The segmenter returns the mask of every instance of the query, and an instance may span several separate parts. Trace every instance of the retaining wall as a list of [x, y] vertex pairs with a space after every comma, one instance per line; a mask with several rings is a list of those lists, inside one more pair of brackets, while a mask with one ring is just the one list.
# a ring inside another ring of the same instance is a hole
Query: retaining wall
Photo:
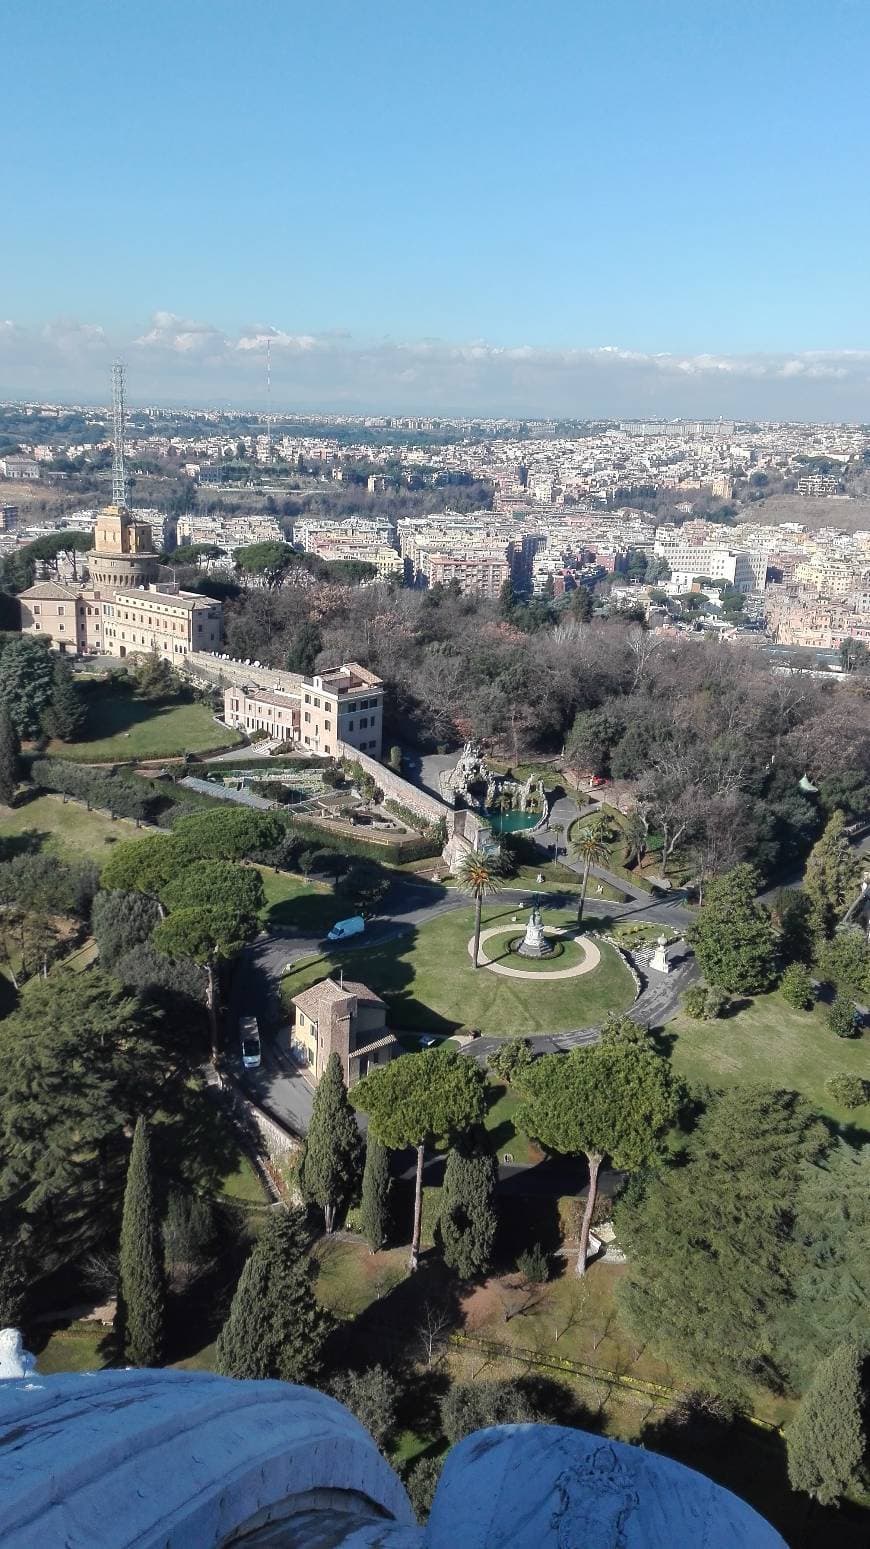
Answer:
[[372, 777], [385, 796], [404, 806], [429, 822], [434, 823], [447, 817], [451, 809], [438, 798], [412, 784], [387, 766], [347, 744], [339, 743], [339, 757], [359, 763], [363, 770]]

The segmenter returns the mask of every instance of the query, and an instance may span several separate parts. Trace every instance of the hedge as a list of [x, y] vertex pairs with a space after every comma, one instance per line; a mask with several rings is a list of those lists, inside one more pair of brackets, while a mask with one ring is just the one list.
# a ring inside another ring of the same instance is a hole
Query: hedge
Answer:
[[151, 823], [169, 828], [181, 815], [212, 804], [212, 799], [199, 793], [180, 789], [172, 783], [153, 780], [133, 774], [124, 767], [106, 769], [83, 765], [55, 758], [34, 758], [30, 765], [30, 779], [39, 789], [67, 796], [108, 811], [118, 816]]
[[423, 839], [438, 843], [439, 849], [443, 848], [447, 838], [446, 825], [446, 816], [433, 821], [422, 816], [403, 804], [391, 798], [384, 798], [383, 807], [401, 820], [407, 827], [420, 834]]

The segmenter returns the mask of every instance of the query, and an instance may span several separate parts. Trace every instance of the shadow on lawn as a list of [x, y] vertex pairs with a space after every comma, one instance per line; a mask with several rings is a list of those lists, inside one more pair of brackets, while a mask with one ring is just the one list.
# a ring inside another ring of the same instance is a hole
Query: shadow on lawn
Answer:
[[105, 692], [105, 685], [101, 685], [103, 691], [98, 695], [92, 691], [88, 696], [87, 713], [84, 728], [76, 739], [77, 743], [105, 740], [129, 731], [145, 722], [152, 723], [182, 707], [185, 702], [176, 700], [168, 701], [141, 700]]

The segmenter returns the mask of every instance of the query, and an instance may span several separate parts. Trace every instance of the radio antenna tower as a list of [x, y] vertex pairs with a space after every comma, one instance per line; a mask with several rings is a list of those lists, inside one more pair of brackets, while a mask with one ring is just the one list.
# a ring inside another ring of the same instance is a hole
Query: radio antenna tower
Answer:
[[266, 455], [266, 464], [271, 467], [273, 462], [272, 425], [272, 399], [271, 376], [271, 335], [266, 340], [266, 376], [267, 398], [266, 435], [267, 442]]
[[124, 441], [125, 435], [126, 404], [125, 385], [125, 365], [117, 360], [112, 367], [113, 456], [112, 475], [112, 503], [119, 507], [127, 507], [127, 484]]

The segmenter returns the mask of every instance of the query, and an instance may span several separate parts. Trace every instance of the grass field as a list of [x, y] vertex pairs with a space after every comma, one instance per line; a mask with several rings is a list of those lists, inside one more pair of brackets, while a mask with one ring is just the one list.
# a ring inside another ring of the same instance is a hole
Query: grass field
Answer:
[[[627, 1009], [634, 999], [634, 985], [626, 968], [613, 950], [601, 942], [602, 961], [589, 975], [566, 980], [512, 979], [472, 967], [467, 946], [473, 930], [473, 909], [454, 910], [388, 943], [326, 953], [304, 961], [281, 982], [284, 1000], [340, 968], [350, 977], [360, 979], [386, 999], [390, 1024], [393, 1028], [448, 1033], [465, 1024], [489, 1034], [527, 1034], [590, 1026], [600, 1022], [608, 1011]], [[483, 925], [508, 924], [517, 909], [503, 906], [483, 910]], [[547, 912], [547, 924], [572, 925], [574, 913], [552, 911]]]
[[219, 746], [231, 746], [241, 741], [239, 734], [217, 724], [208, 706], [197, 702], [162, 704], [106, 693], [100, 697], [92, 695], [89, 700], [87, 721], [82, 739], [70, 744], [52, 740], [48, 752], [68, 760], [86, 762], [109, 762], [136, 759], [156, 759], [206, 751]]
[[4, 840], [23, 839], [25, 835], [34, 834], [37, 841], [34, 846], [71, 860], [93, 859], [99, 864], [106, 859], [112, 846], [120, 841], [142, 835], [133, 822], [122, 819], [112, 821], [106, 814], [86, 810], [76, 802], [64, 803], [61, 796], [46, 794], [24, 802], [14, 808], [0, 805], [0, 848]]
[[332, 890], [328, 885], [260, 866], [260, 870], [263, 880], [267, 903], [266, 928], [276, 929], [284, 927], [315, 933], [322, 930], [324, 934], [347, 912], [346, 906], [336, 899]]
[[824, 1086], [828, 1077], [843, 1072], [866, 1078], [870, 1072], [870, 1037], [840, 1039], [831, 1030], [819, 1009], [808, 1013], [794, 1010], [775, 992], [757, 998], [732, 1015], [715, 1022], [696, 1022], [682, 1014], [666, 1025], [666, 1036], [674, 1036], [672, 1059], [676, 1071], [689, 1080], [717, 1087], [738, 1083], [773, 1083], [804, 1093], [818, 1112], [866, 1143], [870, 1138], [870, 1104], [850, 1111], [835, 1103]]

